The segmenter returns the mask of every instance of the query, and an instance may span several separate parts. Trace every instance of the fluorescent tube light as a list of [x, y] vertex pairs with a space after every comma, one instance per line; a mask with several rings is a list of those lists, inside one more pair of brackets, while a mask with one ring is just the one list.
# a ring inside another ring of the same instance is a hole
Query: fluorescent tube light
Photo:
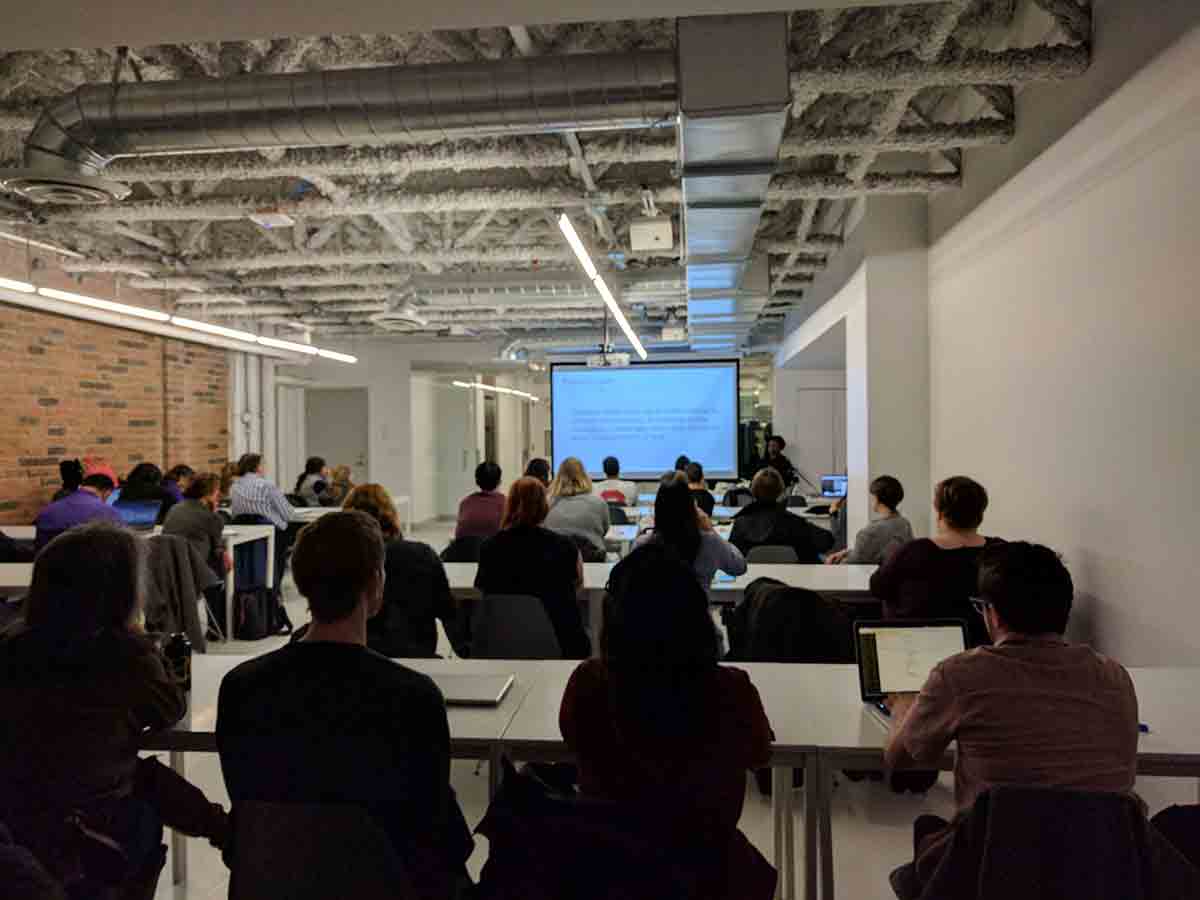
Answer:
[[171, 324], [181, 327], [200, 331], [237, 340], [253, 343], [257, 342], [258, 336], [252, 333], [247, 332], [218, 325], [177, 316], [173, 316], [171, 320]]
[[318, 355], [318, 349], [311, 345], [292, 342], [268, 337], [260, 336], [255, 339], [257, 343], [264, 346], [312, 355]]
[[171, 315], [155, 310], [132, 306], [74, 293], [50, 288], [38, 288], [37, 293], [42, 296], [62, 301], [91, 307], [116, 313], [129, 315], [154, 321], [164, 323], [171, 319]]
[[8, 241], [15, 244], [28, 245], [59, 254], [70, 258], [81, 259], [85, 258], [83, 254], [52, 244], [47, 243], [6, 232], [0, 231], [0, 240]]
[[597, 270], [568, 216], [564, 212], [558, 219], [559, 227], [578, 259], [589, 279], [595, 279], [598, 274]]
[[4, 278], [0, 278], [0, 288], [4, 288], [24, 293], [35, 293], [37, 289], [35, 286], [26, 282], [8, 279]]
[[324, 358], [352, 364], [357, 363], [357, 357], [347, 354], [335, 351], [323, 349], [318, 349], [318, 355]]

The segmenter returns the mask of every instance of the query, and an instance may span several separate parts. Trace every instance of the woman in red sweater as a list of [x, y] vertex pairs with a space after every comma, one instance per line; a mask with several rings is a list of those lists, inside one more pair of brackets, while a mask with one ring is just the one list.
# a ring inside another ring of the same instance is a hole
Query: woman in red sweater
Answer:
[[769, 899], [774, 893], [775, 871], [737, 828], [744, 802], [746, 771], [767, 766], [773, 735], [758, 693], [743, 670], [718, 665], [718, 642], [705, 595], [688, 566], [666, 548], [652, 544], [637, 549], [613, 569], [609, 582], [601, 644], [602, 658], [585, 661], [574, 671], [565, 692], [560, 713], [561, 734], [578, 759], [580, 788], [585, 795], [630, 806], [630, 821], [657, 835], [671, 849], [704, 870], [714, 898]]

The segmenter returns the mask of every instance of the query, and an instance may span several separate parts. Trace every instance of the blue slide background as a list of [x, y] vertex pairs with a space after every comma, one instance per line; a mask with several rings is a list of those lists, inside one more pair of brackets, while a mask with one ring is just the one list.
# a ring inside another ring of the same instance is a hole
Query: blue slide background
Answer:
[[733, 362], [688, 365], [662, 364], [607, 368], [556, 366], [552, 368], [552, 435], [555, 469], [566, 456], [578, 456], [592, 475], [601, 474], [603, 457], [614, 455], [620, 460], [622, 477], [652, 479], [671, 469], [680, 453], [702, 463], [707, 477], [735, 477], [737, 472], [737, 429], [738, 419], [737, 364]]

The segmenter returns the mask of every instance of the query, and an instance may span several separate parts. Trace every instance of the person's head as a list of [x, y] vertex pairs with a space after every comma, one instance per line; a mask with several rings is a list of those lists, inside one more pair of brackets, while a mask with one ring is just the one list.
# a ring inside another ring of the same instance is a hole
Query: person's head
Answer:
[[202, 473], [192, 477], [183, 493], [185, 499], [200, 501], [214, 511], [220, 499], [221, 489], [220, 479], [217, 475], [210, 473]]
[[306, 460], [304, 472], [305, 475], [328, 475], [326, 461], [323, 457], [315, 456], [311, 456]]
[[77, 490], [82, 483], [85, 474], [83, 466], [79, 459], [60, 460], [59, 468], [61, 480], [64, 488], [68, 490]]
[[221, 470], [220, 481], [221, 492], [222, 496], [228, 496], [232, 488], [233, 482], [238, 475], [238, 463], [230, 461], [225, 463]]
[[1066, 631], [1073, 600], [1073, 581], [1060, 556], [1048, 547], [1027, 542], [993, 543], [980, 556], [977, 590], [978, 598], [985, 604], [984, 615], [990, 635], [997, 640], [1010, 633], [1026, 635], [1054, 634], [1061, 635]]
[[987, 493], [983, 486], [969, 477], [961, 476], [954, 476], [941, 481], [935, 488], [934, 507], [939, 523], [953, 530], [974, 532], [983, 521], [984, 513], [989, 503]]
[[681, 454], [677, 459], [674, 467], [675, 471], [682, 472], [686, 471], [687, 467], [690, 463], [689, 457]]
[[140, 611], [142, 599], [141, 541], [131, 532], [110, 523], [92, 523], [66, 531], [48, 543], [35, 558], [30, 591], [25, 603], [24, 622], [29, 629], [57, 637], [65, 643], [79, 643], [106, 633], [129, 633]]
[[555, 497], [571, 497], [581, 495], [591, 494], [593, 490], [593, 484], [581, 461], [575, 457], [567, 457], [560, 465], [558, 472], [550, 488], [550, 496]]
[[693, 493], [689, 488], [685, 476], [681, 473], [674, 473], [669, 481], [665, 476], [656, 494], [654, 520], [654, 533], [657, 541], [669, 548], [681, 559], [690, 563], [695, 560], [701, 540], [699, 523]]
[[776, 469], [771, 467], [765, 467], [757, 472], [751, 482], [751, 493], [755, 500], [767, 502], [777, 502], [786, 490], [782, 477]]
[[615, 713], [638, 731], [660, 734], [693, 733], [702, 728], [713, 712], [705, 700], [710, 683], [703, 677], [716, 671], [719, 655], [718, 637], [708, 611], [708, 600], [689, 565], [669, 547], [652, 541], [635, 549], [612, 569], [606, 592], [599, 650], [612, 676]]
[[778, 435], [772, 435], [767, 442], [767, 452], [769, 457], [777, 457], [782, 453], [786, 446], [786, 442], [784, 438]]
[[876, 504], [876, 511], [895, 513], [904, 498], [904, 490], [899, 480], [892, 476], [885, 475], [874, 478], [869, 487], [869, 491]]
[[333, 483], [340, 485], [352, 485], [351, 477], [352, 473], [351, 467], [347, 465], [341, 464], [333, 467], [331, 474], [331, 479]]
[[602, 467], [606, 478], [611, 479], [615, 479], [619, 477], [620, 471], [620, 467], [619, 460], [614, 456], [608, 456], [603, 460]]
[[125, 486], [132, 492], [140, 488], [155, 488], [160, 487], [163, 480], [162, 470], [155, 464], [148, 462], [141, 462], [132, 469], [126, 479]]
[[499, 465], [491, 461], [484, 461], [475, 468], [475, 482], [482, 492], [491, 492], [497, 490], [502, 478], [502, 471]]
[[690, 462], [686, 468], [686, 476], [690, 485], [699, 485], [703, 486], [705, 482], [704, 472], [700, 463], [696, 462]]
[[245, 453], [239, 459], [237, 465], [237, 474], [239, 478], [248, 474], [261, 474], [262, 470], [262, 455], [255, 453]]
[[166, 472], [163, 477], [163, 481], [172, 481], [179, 485], [181, 489], [186, 488], [191, 479], [195, 476], [195, 471], [190, 467], [184, 464], [180, 464], [173, 467]]
[[354, 487], [343, 503], [343, 510], [356, 510], [372, 516], [378, 522], [385, 541], [401, 537], [401, 528], [398, 514], [390, 495], [381, 484], [365, 484]]
[[548, 501], [543, 483], [535, 477], [522, 477], [512, 484], [507, 495], [501, 527], [505, 529], [521, 526], [538, 526], [544, 521], [549, 512]]
[[115, 480], [107, 474], [99, 472], [95, 472], [85, 476], [81, 484], [80, 489], [85, 489], [105, 500], [112, 494], [116, 487]]
[[330, 512], [302, 528], [292, 551], [292, 568], [297, 590], [307, 599], [313, 619], [319, 624], [328, 625], [348, 619], [361, 607], [364, 621], [379, 612], [383, 602], [385, 546], [379, 523], [373, 516], [358, 510]]
[[537, 479], [544, 487], [549, 485], [550, 481], [550, 467], [548, 462], [543, 458], [533, 458], [528, 463], [524, 473], [525, 477], [531, 477]]

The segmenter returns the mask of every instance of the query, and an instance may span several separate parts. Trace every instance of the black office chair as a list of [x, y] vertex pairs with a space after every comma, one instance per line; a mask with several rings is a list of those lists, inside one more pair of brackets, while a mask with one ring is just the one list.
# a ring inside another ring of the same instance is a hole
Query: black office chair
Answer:
[[747, 563], [770, 564], [799, 564], [799, 558], [793, 547], [781, 545], [761, 545], [752, 548], [747, 554], [746, 559]]
[[726, 492], [721, 505], [728, 507], [740, 508], [750, 505], [753, 501], [753, 495], [749, 489], [744, 487], [735, 487]]
[[786, 506], [789, 508], [805, 508], [808, 504], [807, 500], [804, 496], [798, 495], [789, 495], [786, 499]]
[[294, 493], [290, 493], [285, 495], [290, 505], [297, 508], [309, 508], [311, 505], [306, 498], [299, 494]]
[[471, 616], [471, 657], [477, 659], [562, 659], [562, 650], [552, 624], [540, 598], [530, 595], [489, 594], [484, 596], [474, 604]]
[[453, 539], [440, 555], [442, 562], [447, 563], [478, 563], [480, 558], [480, 550], [485, 538], [474, 536], [467, 536]]
[[610, 502], [608, 505], [610, 513], [610, 521], [612, 525], [628, 525], [630, 522], [624, 507], [620, 504]]

